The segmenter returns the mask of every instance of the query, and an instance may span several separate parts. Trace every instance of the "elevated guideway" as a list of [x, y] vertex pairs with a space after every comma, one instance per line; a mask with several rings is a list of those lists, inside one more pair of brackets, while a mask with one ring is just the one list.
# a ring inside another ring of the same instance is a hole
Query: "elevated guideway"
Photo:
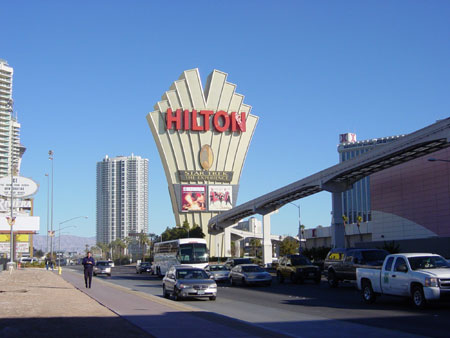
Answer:
[[263, 216], [263, 238], [264, 263], [269, 263], [271, 259], [270, 220], [270, 214], [288, 203], [322, 191], [328, 191], [332, 193], [332, 207], [333, 211], [332, 224], [332, 242], [334, 246], [344, 246], [345, 237], [344, 226], [342, 218], [342, 192], [351, 188], [353, 183], [372, 174], [448, 147], [450, 143], [450, 118], [446, 118], [426, 127], [409, 134], [395, 141], [388, 143], [355, 158], [338, 164], [249, 201], [210, 219], [208, 225], [210, 233], [219, 233], [243, 219], [252, 215], [259, 214]]

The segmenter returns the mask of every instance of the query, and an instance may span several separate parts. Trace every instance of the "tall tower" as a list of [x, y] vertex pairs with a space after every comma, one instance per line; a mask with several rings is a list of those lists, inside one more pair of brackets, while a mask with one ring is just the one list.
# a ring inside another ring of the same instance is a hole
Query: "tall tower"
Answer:
[[244, 96], [236, 91], [237, 85], [227, 81], [228, 74], [215, 69], [208, 77], [204, 88], [197, 68], [183, 72], [154, 106], [154, 111], [149, 113], [146, 118], [158, 149], [165, 172], [176, 225], [181, 225], [187, 221], [191, 227], [195, 224], [200, 226], [205, 234], [211, 255], [214, 255], [217, 244], [222, 242], [222, 238], [208, 233], [208, 221], [213, 217], [235, 206], [238, 197], [239, 183], [245, 160], [258, 120], [257, 116], [251, 114], [251, 106], [244, 102]]
[[20, 125], [17, 120], [13, 115], [13, 97], [12, 99], [13, 68], [9, 66], [5, 60], [0, 59], [0, 177], [9, 175], [11, 171], [11, 165], [15, 166], [17, 171], [19, 171], [20, 156], [24, 153], [21, 151], [20, 138]]
[[123, 156], [112, 158], [106, 156], [102, 161], [97, 163], [97, 213], [96, 217], [97, 229], [97, 242], [105, 243], [107, 244], [117, 239], [123, 239], [141, 232], [148, 233], [148, 160], [133, 155], [127, 157]]

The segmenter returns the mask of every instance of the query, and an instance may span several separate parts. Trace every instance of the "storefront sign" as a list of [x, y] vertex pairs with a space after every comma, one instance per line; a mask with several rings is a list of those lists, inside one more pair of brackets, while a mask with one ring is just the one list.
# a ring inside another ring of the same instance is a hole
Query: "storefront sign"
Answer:
[[180, 181], [185, 182], [193, 181], [196, 182], [202, 181], [209, 182], [231, 182], [233, 177], [233, 172], [229, 171], [178, 171]]
[[[236, 111], [229, 114], [224, 111], [215, 112], [211, 110], [200, 110], [198, 113], [196, 109], [191, 111], [187, 110], [177, 109], [175, 112], [169, 107], [166, 114], [166, 129], [201, 131], [208, 131], [213, 127], [215, 131], [220, 132], [230, 131], [235, 132], [246, 132], [246, 113], [243, 112], [239, 115]], [[198, 123], [198, 118], [200, 118], [200, 123]]]

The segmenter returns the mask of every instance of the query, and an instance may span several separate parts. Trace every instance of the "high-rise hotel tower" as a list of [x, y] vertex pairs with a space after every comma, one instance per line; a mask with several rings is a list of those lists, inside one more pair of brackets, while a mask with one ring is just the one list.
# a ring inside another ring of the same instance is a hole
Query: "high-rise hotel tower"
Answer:
[[11, 164], [13, 164], [17, 172], [19, 171], [20, 159], [25, 149], [20, 144], [20, 125], [17, 120], [13, 115], [13, 101], [12, 96], [13, 68], [9, 66], [5, 60], [0, 59], [0, 177], [9, 175], [11, 172]]
[[97, 163], [97, 208], [96, 212], [97, 234], [97, 242], [103, 243], [107, 244], [117, 239], [123, 239], [127, 237], [132, 237], [142, 232], [148, 233], [148, 160], [133, 155], [127, 157], [123, 156], [112, 158], [106, 156], [102, 161]]

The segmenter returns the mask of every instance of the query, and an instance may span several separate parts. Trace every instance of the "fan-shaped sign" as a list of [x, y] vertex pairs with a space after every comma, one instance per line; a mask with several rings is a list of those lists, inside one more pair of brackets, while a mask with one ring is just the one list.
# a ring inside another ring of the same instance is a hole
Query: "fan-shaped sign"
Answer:
[[[22, 198], [30, 196], [36, 193], [38, 189], [38, 184], [31, 179], [25, 177], [17, 176], [13, 176], [12, 182], [13, 190], [13, 198]], [[8, 176], [0, 178], [0, 196], [11, 197], [11, 176]]]
[[209, 145], [205, 145], [201, 148], [200, 152], [199, 157], [200, 155], [200, 163], [204, 170], [209, 170], [211, 167], [213, 163], [214, 158], [213, 153]]

